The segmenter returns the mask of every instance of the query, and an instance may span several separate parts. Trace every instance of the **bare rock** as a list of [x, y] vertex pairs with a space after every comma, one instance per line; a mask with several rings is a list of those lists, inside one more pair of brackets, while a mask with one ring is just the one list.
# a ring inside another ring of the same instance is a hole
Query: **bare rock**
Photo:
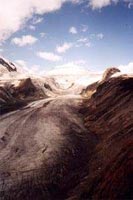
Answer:
[[133, 131], [132, 127], [133, 123], [132, 113], [133, 103], [132, 99], [133, 77], [123, 76], [115, 78], [112, 78], [98, 86], [97, 91], [92, 95], [91, 99], [85, 102], [85, 107], [82, 111], [85, 116], [85, 124], [89, 132], [93, 132], [93, 134], [97, 136], [99, 141], [96, 147], [91, 160], [88, 165], [88, 169], [86, 172], [86, 177], [82, 179], [79, 185], [70, 195], [70, 199], [123, 199], [132, 199], [133, 195], [131, 187], [133, 180], [131, 176], [132, 172], [133, 158], [132, 160], [133, 153], [132, 149], [133, 141]]

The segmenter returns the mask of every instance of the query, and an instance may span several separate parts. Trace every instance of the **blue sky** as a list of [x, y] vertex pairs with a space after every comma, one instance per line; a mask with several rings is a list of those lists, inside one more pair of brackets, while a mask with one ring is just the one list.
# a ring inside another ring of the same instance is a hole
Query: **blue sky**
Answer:
[[[88, 5], [89, 0], [82, 2], [74, 2], [61, 3], [60, 7], [47, 12], [43, 11], [40, 15], [40, 12], [34, 12], [29, 16], [26, 15], [27, 19], [20, 19], [20, 25], [16, 29], [12, 30], [9, 29], [10, 34], [4, 33], [1, 37], [0, 53], [5, 57], [11, 60], [38, 70], [49, 70], [57, 66], [66, 65], [64, 64], [73, 62], [79, 65], [84, 65], [87, 69], [96, 70], [102, 70], [110, 66], [126, 65], [131, 62], [133, 62], [133, 0], [123, 1], [118, 1], [116, 4], [116, 0], [113, 1], [105, 0], [106, 4], [96, 4], [98, 0], [92, 0], [93, 6]], [[45, 4], [46, 0], [40, 0]], [[16, 3], [19, 0], [12, 0]], [[1, 14], [0, 19], [1, 21]]]

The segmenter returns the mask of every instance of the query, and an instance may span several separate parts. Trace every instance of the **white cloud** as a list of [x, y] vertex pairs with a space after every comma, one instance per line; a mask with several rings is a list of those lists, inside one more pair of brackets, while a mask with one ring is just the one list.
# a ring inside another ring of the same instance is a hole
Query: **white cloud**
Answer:
[[4, 51], [1, 47], [0, 49], [0, 55], [1, 57]]
[[77, 40], [77, 42], [86, 43], [88, 40], [88, 38], [84, 37], [86, 38], [81, 38]]
[[15, 60], [14, 62], [18, 65], [22, 67], [26, 67], [26, 62], [23, 60]]
[[77, 31], [76, 27], [72, 26], [71, 28], [70, 26], [69, 33], [76, 34], [79, 32]]
[[85, 45], [86, 47], [90, 47], [91, 45], [91, 43], [88, 38], [84, 37], [81, 38], [76, 41], [80, 44], [76, 44], [76, 47], [79, 47]]
[[133, 0], [124, 0], [124, 2], [128, 4], [128, 7], [130, 10], [133, 6]]
[[67, 2], [78, 3], [81, 1], [77, 0], [47, 0], [49, 1], [43, 0], [0, 0], [0, 41], [3, 41], [10, 37], [13, 33], [19, 30], [24, 26], [27, 21], [37, 14], [38, 15], [42, 15], [46, 13], [52, 12], [57, 10], [60, 9], [63, 4], [63, 3]]
[[82, 32], [86, 32], [88, 30], [88, 26], [86, 25], [82, 25]]
[[128, 63], [130, 64], [125, 65], [121, 65], [118, 67], [121, 71], [122, 73], [129, 74], [133, 74], [133, 62]]
[[43, 21], [43, 17], [35, 17], [37, 16], [33, 17], [32, 21], [31, 22], [30, 21], [31, 25], [27, 25], [27, 27], [31, 30], [35, 30], [36, 29], [36, 25], [42, 22]]
[[28, 26], [30, 30], [35, 30], [37, 28], [33, 25], [30, 25]]
[[46, 35], [46, 33], [45, 32], [41, 32], [40, 35], [43, 39]]
[[[0, 0], [0, 41], [3, 41], [10, 37], [12, 34], [24, 27], [24, 26], [29, 19], [33, 19], [31, 18], [36, 15], [38, 16], [36, 23], [37, 23], [41, 22], [42, 18], [40, 16], [44, 15], [42, 14], [53, 12], [60, 9], [64, 3], [69, 2], [77, 4], [82, 3], [85, 1], [82, 0], [36, 0]], [[93, 9], [99, 9], [106, 6], [110, 5], [112, 3], [116, 3], [121, 0], [86, 0], [85, 2], [89, 2], [89, 4], [92, 8]], [[122, 1], [127, 3], [129, 6], [130, 9], [132, 5], [132, 0], [122, 0]], [[73, 27], [71, 32], [75, 34], [77, 33], [77, 30]]]
[[133, 2], [128, 4], [128, 7], [130, 10], [133, 6]]
[[0, 53], [4, 51], [4, 50], [0, 48]]
[[71, 0], [73, 1], [69, 0], [70, 1], [73, 3], [78, 4], [84, 3], [82, 2], [85, 0]]
[[86, 72], [84, 66], [82, 66], [77, 62], [79, 61], [73, 61], [71, 62], [65, 63], [61, 65], [55, 66], [54, 69], [48, 72], [49, 75], [71, 75], [80, 74], [81, 76], [82, 72], [84, 75]]
[[23, 46], [30, 45], [34, 44], [37, 40], [37, 38], [36, 38], [31, 35], [24, 35], [20, 38], [18, 38], [16, 37], [11, 40], [11, 43], [15, 44], [21, 47]]
[[32, 25], [33, 23], [34, 25], [42, 22], [43, 20], [43, 18], [41, 17], [34, 17], [32, 21]]
[[120, 0], [90, 0], [89, 3], [89, 4], [92, 8], [93, 9], [101, 9], [102, 7], [106, 7], [107, 6], [112, 4], [110, 3], [116, 3]]
[[91, 47], [91, 43], [89, 42], [88, 42], [84, 45], [87, 47]]
[[29, 65], [26, 61], [22, 60], [15, 60], [14, 62], [16, 65], [19, 72], [31, 75], [31, 74], [35, 74], [42, 75], [42, 70], [40, 73], [40, 70], [41, 66], [39, 65], [30, 65], [29, 67]]
[[133, 7], [133, 0], [86, 0], [89, 2], [89, 6], [91, 6], [93, 10], [94, 9], [100, 9], [104, 7], [108, 6], [112, 4], [117, 4], [119, 2], [123, 2], [127, 3], [129, 9]]
[[56, 51], [59, 53], [64, 53], [71, 48], [72, 48], [73, 44], [71, 43], [67, 43], [66, 41], [63, 45], [59, 46], [56, 47]]
[[57, 62], [62, 60], [62, 57], [58, 55], [51, 52], [39, 51], [41, 52], [37, 52], [37, 56], [43, 59], [48, 61]]
[[77, 65], [81, 66], [85, 66], [87, 63], [87, 61], [82, 59], [78, 60], [72, 62], [75, 63]]
[[23, 60], [15, 60], [14, 63], [17, 67], [17, 71], [23, 73], [30, 73], [30, 70], [27, 66], [27, 62]]
[[100, 40], [104, 38], [104, 34], [102, 33], [100, 33], [96, 35], [99, 40], [100, 38]]
[[104, 34], [102, 33], [98, 33], [96, 34], [92, 34], [90, 35], [90, 39], [95, 39], [102, 40], [104, 38]]

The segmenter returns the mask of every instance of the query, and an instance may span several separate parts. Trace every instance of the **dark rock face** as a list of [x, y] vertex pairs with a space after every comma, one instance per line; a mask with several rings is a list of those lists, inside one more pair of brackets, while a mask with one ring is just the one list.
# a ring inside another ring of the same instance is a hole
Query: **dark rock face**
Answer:
[[14, 96], [21, 99], [26, 98], [30, 96], [34, 96], [37, 89], [32, 82], [30, 78], [26, 78], [28, 79], [22, 79], [17, 87], [12, 87], [12, 92]]
[[102, 79], [102, 80], [96, 82], [89, 85], [87, 88], [83, 89], [83, 91], [81, 93], [82, 96], [88, 97], [92, 95], [96, 90], [98, 86], [102, 84], [104, 82], [109, 80], [112, 75], [118, 72], [120, 72], [120, 70], [114, 67], [115, 68], [111, 67], [113, 68], [107, 68], [103, 74]]
[[52, 91], [52, 89], [49, 84], [45, 83], [44, 82], [44, 87], [49, 90]]
[[31, 79], [30, 78], [26, 78], [21, 80], [20, 80], [19, 84], [16, 86], [11, 83], [8, 83], [3, 86], [0, 87], [0, 114], [1, 114], [17, 109], [22, 106], [27, 104], [28, 102], [37, 100], [42, 99], [47, 97], [47, 96], [44, 91], [43, 91], [41, 87], [38, 87], [33, 84]]
[[81, 93], [82, 96], [88, 97], [92, 95], [95, 91], [99, 84], [98, 80], [97, 82], [93, 83], [88, 86], [86, 87], [88, 88], [83, 89]]
[[11, 61], [10, 63], [6, 62], [3, 58], [0, 58], [0, 64], [4, 66], [9, 72], [16, 71], [17, 71], [16, 67]]
[[120, 72], [120, 70], [114, 67], [110, 68], [107, 68], [104, 73], [102, 79], [103, 82], [109, 80], [110, 77], [114, 74], [118, 72]]
[[133, 106], [132, 95], [133, 81], [133, 77], [124, 77], [113, 78], [108, 81], [101, 84], [97, 89], [96, 93], [85, 103], [85, 107], [82, 111], [85, 115], [85, 124], [88, 130], [99, 138], [99, 142], [95, 149], [91, 160], [88, 165], [88, 168], [86, 172], [86, 176], [72, 193], [70, 199], [133, 199], [133, 194], [131, 189], [131, 185], [133, 185], [133, 180], [131, 176], [132, 172], [133, 160], [133, 152], [131, 148], [133, 144], [133, 125], [133, 119], [131, 114]]
[[[97, 85], [96, 90], [92, 97], [87, 99], [83, 102], [76, 99], [64, 99], [58, 98], [53, 100], [45, 99], [38, 102], [33, 102], [32, 105], [9, 114], [6, 118], [3, 114], [0, 124], [0, 198], [7, 200], [28, 200], [32, 199], [39, 200], [61, 200], [65, 199], [74, 200], [88, 200], [92, 199], [97, 200], [101, 199], [106, 200], [120, 200], [133, 199], [131, 187], [133, 185], [132, 178], [132, 170], [133, 160], [132, 162], [133, 153], [131, 148], [133, 144], [132, 128], [133, 120], [131, 113], [133, 105], [132, 97], [133, 77], [121, 76], [122, 77], [112, 78]], [[29, 90], [31, 96], [36, 96], [36, 88], [30, 79], [20, 80], [20, 84], [12, 89], [11, 93], [0, 87], [0, 94], [2, 101], [9, 102], [11, 98], [14, 103], [14, 94], [18, 99], [27, 98], [27, 93]]]
[[0, 87], [0, 115], [1, 115], [10, 111], [16, 110], [17, 109], [21, 107], [22, 106], [26, 105], [26, 102], [20, 101], [22, 100], [17, 99], [11, 94], [10, 90], [5, 87]]

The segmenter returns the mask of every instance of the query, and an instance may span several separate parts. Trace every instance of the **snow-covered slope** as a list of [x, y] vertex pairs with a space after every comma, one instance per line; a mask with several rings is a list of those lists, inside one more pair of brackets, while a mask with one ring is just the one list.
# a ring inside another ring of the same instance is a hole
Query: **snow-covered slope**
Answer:
[[68, 89], [77, 87], [85, 87], [92, 83], [101, 79], [102, 74], [100, 73], [91, 72], [91, 71], [84, 69], [84, 68], [77, 65], [70, 64], [62, 67], [57, 67], [54, 69], [48, 72], [47, 75], [54, 78], [59, 84], [62, 89]]
[[16, 67], [12, 62], [8, 62], [5, 58], [1, 57], [0, 58], [0, 76], [1, 76], [5, 73], [12, 72], [16, 72], [17, 71]]
[[72, 94], [77, 95], [75, 94], [80, 94], [82, 90], [92, 83], [101, 79], [101, 74], [96, 73], [89, 71], [78, 65], [73, 65], [75, 64], [71, 63], [68, 65], [63, 66], [59, 67], [56, 67], [52, 70], [40, 76], [35, 74], [33, 74], [28, 71], [27, 71], [21, 66], [12, 63], [3, 58], [0, 58], [1, 63], [0, 68], [0, 86], [3, 86], [5, 83], [15, 88], [19, 87], [20, 82], [25, 80], [26, 79], [30, 78], [32, 82], [37, 88], [41, 88], [47, 96], [55, 96], [59, 95]]

